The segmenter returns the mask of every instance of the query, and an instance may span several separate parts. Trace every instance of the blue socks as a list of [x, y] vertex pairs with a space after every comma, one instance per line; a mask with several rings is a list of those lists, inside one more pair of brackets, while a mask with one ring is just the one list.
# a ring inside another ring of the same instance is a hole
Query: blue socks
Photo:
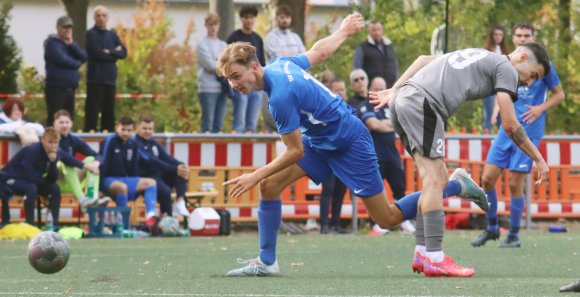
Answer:
[[[126, 194], [117, 194], [115, 197], [115, 201], [117, 206], [122, 207], [124, 207], [128, 206], [128, 195]], [[124, 228], [129, 229], [129, 221], [130, 217], [129, 216], [130, 214], [126, 213], [128, 214], [123, 214], [123, 222]]]
[[444, 189], [443, 194], [443, 198], [451, 197], [452, 196], [456, 196], [460, 194], [461, 192], [461, 185], [458, 181], [454, 180], [453, 181], [449, 181], [445, 188]]
[[522, 215], [525, 201], [523, 195], [518, 197], [512, 197], [510, 207], [510, 229], [507, 237], [518, 237], [518, 232], [519, 232]]
[[272, 265], [276, 260], [276, 244], [278, 231], [281, 223], [282, 211], [282, 202], [279, 200], [260, 200], [258, 215], [259, 241], [260, 241], [260, 258], [263, 263], [267, 265]]
[[490, 203], [490, 207], [488, 211], [486, 213], [486, 217], [488, 221], [487, 231], [498, 233], [499, 231], [498, 221], [497, 210], [498, 203], [497, 200], [497, 193], [495, 189], [494, 187], [494, 189], [486, 193], [488, 197], [488, 202]]
[[[403, 220], [410, 220], [415, 218], [417, 213], [417, 207], [421, 192], [415, 192], [395, 201], [395, 205], [400, 209], [402, 213], [404, 218]], [[461, 192], [461, 184], [457, 181], [449, 181], [444, 189], [443, 194], [443, 198], [459, 195]]]
[[144, 192], [144, 198], [146, 209], [146, 214], [148, 214], [152, 212], [155, 213], [157, 198], [157, 186], [155, 185], [147, 188]]

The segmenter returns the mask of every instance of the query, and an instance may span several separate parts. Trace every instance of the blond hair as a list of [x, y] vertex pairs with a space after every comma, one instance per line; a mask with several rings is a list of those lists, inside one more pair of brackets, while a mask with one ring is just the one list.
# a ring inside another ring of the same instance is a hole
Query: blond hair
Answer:
[[43, 137], [43, 138], [48, 139], [55, 139], [60, 140], [60, 133], [53, 127], [47, 127], [44, 132]]
[[247, 42], [236, 42], [227, 46], [217, 60], [216, 73], [219, 76], [226, 77], [226, 72], [232, 64], [239, 64], [243, 66], [248, 67], [254, 62], [258, 62], [256, 52], [256, 48]]
[[210, 12], [210, 13], [207, 14], [204, 21], [204, 24], [207, 25], [219, 24], [221, 21], [220, 16], [215, 13]]

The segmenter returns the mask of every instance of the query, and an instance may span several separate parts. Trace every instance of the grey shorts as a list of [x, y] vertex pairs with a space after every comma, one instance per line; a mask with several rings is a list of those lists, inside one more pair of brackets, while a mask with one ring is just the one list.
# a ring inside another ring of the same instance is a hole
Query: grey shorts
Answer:
[[416, 152], [423, 156], [435, 159], [445, 157], [444, 125], [444, 121], [437, 111], [433, 109], [423, 94], [413, 86], [405, 85], [399, 89], [390, 108], [392, 125], [395, 131], [401, 139], [406, 149], [411, 156]]

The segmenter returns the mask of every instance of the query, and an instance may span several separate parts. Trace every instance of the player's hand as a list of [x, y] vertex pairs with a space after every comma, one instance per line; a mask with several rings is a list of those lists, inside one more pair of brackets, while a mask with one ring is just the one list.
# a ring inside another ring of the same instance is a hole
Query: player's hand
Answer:
[[116, 46], [114, 50], [119, 52], [119, 51], [123, 50], [122, 49], [121, 45], [117, 45], [119, 46]]
[[[491, 124], [494, 125], [498, 122], [499, 112], [500, 112], [499, 105], [495, 104], [494, 107], [491, 118]], [[491, 131], [489, 131], [490, 133], [491, 135]]]
[[522, 114], [522, 119], [524, 123], [529, 124], [533, 122], [539, 117], [540, 117], [544, 110], [540, 105], [535, 106], [525, 105], [527, 106], [529, 110]]
[[343, 20], [339, 29], [342, 33], [343, 32], [349, 37], [357, 33], [363, 28], [365, 27], [364, 19], [362, 15], [360, 13], [356, 12], [354, 13], [349, 15]]
[[184, 179], [188, 179], [189, 177], [189, 168], [183, 164], [179, 164], [177, 168], [177, 172], [178, 176], [179, 176]]
[[540, 163], [534, 162], [533, 166], [536, 170], [537, 174], [537, 180], [535, 183], [536, 186], [540, 186], [545, 180], [547, 182], [549, 178], [549, 170], [548, 166], [544, 160], [543, 159]]
[[100, 163], [98, 162], [93, 162], [91, 163], [85, 164], [84, 168], [91, 172], [95, 174], [99, 174], [99, 167]]
[[223, 183], [224, 186], [233, 185], [229, 190], [229, 196], [234, 198], [238, 198], [246, 192], [250, 190], [256, 186], [259, 182], [252, 173], [244, 174], [235, 178], [230, 180]]
[[375, 111], [381, 109], [384, 105], [390, 106], [391, 102], [394, 97], [395, 93], [395, 90], [391, 88], [392, 89], [382, 90], [384, 91], [375, 92], [373, 91], [369, 92], [370, 103], [373, 104], [378, 105], [374, 107]]
[[50, 162], [53, 162], [57, 160], [57, 153], [56, 151], [52, 151], [47, 153], [47, 156]]

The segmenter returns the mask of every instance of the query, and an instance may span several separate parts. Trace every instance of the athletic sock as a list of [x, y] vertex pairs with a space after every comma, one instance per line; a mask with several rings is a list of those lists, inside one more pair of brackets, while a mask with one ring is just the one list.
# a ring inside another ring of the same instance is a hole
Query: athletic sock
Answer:
[[395, 200], [395, 205], [399, 208], [403, 215], [403, 221], [407, 220], [411, 220], [415, 218], [417, 214], [417, 210], [419, 198], [420, 198], [421, 192], [416, 192], [408, 195], [396, 201]]
[[455, 180], [450, 180], [452, 181], [449, 181], [444, 189], [443, 194], [443, 198], [445, 198], [459, 195], [460, 193], [461, 195], [461, 184], [459, 181]]
[[497, 193], [495, 189], [492, 190], [487, 192], [486, 193], [488, 197], [488, 201], [490, 205], [489, 209], [486, 213], [486, 217], [488, 221], [487, 231], [494, 232], [498, 233], [499, 231], [498, 221], [497, 210]]
[[510, 207], [510, 228], [508, 236], [513, 237], [518, 237], [520, 226], [524, 205], [524, 199], [523, 195], [518, 197], [512, 197]]
[[278, 199], [274, 200], [260, 200], [258, 215], [259, 238], [260, 242], [260, 258], [263, 263], [267, 265], [272, 265], [276, 260], [276, 249], [277, 237], [282, 215], [281, 207], [282, 205], [281, 200]]
[[422, 213], [419, 211], [417, 212], [416, 221], [416, 230], [415, 234], [416, 244], [415, 251], [420, 253], [420, 255], [425, 256], [426, 252], [425, 241], [424, 226], [424, 222]]
[[444, 225], [445, 215], [442, 209], [439, 209], [423, 213], [423, 217], [425, 232], [425, 239], [427, 255], [431, 262], [439, 262], [443, 261], [443, 249], [442, 244], [444, 233]]
[[146, 210], [146, 214], [153, 213], [155, 213], [157, 198], [157, 187], [156, 185], [152, 185], [147, 188], [144, 192], [144, 197]]
[[[126, 194], [117, 194], [115, 197], [115, 201], [117, 206], [120, 207], [124, 207], [128, 206], [128, 195]], [[124, 213], [122, 214], [123, 220], [124, 228], [129, 229], [129, 213]]]

